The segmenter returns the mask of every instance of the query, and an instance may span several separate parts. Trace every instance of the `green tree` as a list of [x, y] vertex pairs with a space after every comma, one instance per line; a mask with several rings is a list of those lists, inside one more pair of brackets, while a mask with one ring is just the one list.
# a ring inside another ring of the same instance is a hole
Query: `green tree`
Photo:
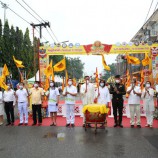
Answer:
[[32, 77], [34, 75], [32, 69], [33, 71], [33, 65], [32, 63], [34, 58], [33, 49], [29, 35], [29, 31], [28, 28], [27, 28], [24, 35], [23, 42], [22, 58], [24, 60], [22, 60], [25, 67], [25, 70], [28, 78]]
[[79, 57], [75, 58], [68, 58], [67, 63], [67, 68], [69, 76], [73, 78], [79, 79], [83, 77], [84, 63], [83, 64]]
[[0, 67], [4, 66], [3, 65], [3, 50], [4, 46], [2, 32], [2, 22], [0, 18]]

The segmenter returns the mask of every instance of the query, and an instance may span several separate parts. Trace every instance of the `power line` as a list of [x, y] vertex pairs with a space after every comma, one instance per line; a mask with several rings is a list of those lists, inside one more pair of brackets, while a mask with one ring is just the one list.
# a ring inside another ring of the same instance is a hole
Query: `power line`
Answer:
[[53, 40], [55, 42], [54, 38], [53, 37], [50, 33], [46, 27], [46, 29], [47, 31], [50, 36]]
[[154, 11], [155, 13], [158, 3], [157, 1]]
[[[26, 4], [28, 8], [29, 7], [41, 20], [45, 22], [45, 20], [43, 20], [43, 19], [38, 13], [37, 15], [37, 11], [36, 13], [24, 0], [22, 0], [25, 4], [25, 6]], [[52, 31], [51, 27], [49, 27], [53, 35], [58, 43], [59, 43], [59, 41], [56, 36], [54, 32]], [[49, 33], [49, 34], [51, 37], [53, 36]], [[54, 41], [54, 38], [53, 39]]]
[[59, 43], [59, 42], [56, 36], [52, 30], [51, 27], [49, 27], [51, 31], [58, 43]]
[[33, 9], [23, 0], [22, 0], [25, 4], [25, 6], [26, 4], [28, 8], [29, 7], [37, 16], [45, 22]]
[[[9, 7], [7, 7], [7, 8], [19, 17], [23, 20], [30, 25], [30, 23], [18, 14]], [[1, 0], [0, 2], [3, 3]]]
[[149, 9], [146, 17], [144, 23], [146, 22], [148, 16], [152, 5], [154, 0], [152, 0], [151, 5], [150, 3], [150, 8]]
[[41, 22], [29, 11], [17, 0], [15, 1], [23, 8], [31, 15], [38, 21]]

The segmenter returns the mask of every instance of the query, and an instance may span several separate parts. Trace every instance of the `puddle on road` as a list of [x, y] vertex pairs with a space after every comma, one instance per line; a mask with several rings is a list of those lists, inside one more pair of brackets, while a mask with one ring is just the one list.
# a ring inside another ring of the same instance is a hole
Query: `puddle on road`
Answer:
[[59, 140], [64, 140], [65, 138], [65, 133], [57, 133], [50, 132], [46, 133], [43, 137], [44, 138], [57, 138]]
[[64, 140], [65, 138], [65, 133], [58, 133], [57, 135], [57, 139], [60, 140]]
[[49, 132], [42, 137], [44, 138], [49, 138], [56, 137], [58, 135], [55, 133]]

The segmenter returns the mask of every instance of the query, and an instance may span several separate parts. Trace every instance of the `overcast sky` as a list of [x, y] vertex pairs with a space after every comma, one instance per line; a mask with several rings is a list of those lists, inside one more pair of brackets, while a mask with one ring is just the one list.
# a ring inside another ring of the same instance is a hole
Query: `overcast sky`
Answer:
[[[99, 40], [105, 44], [114, 44], [118, 42], [129, 42], [130, 40], [136, 33], [141, 27], [144, 23], [147, 14], [152, 0], [24, 0], [29, 6], [33, 9], [45, 20], [51, 22], [51, 27], [56, 36], [60, 42], [68, 40], [72, 43], [89, 44], [93, 44], [95, 40]], [[40, 20], [38, 21], [27, 12], [18, 4], [16, 0], [0, 0], [8, 5], [14, 11], [20, 15], [30, 23], [39, 24], [41, 20], [36, 16]], [[91, 56], [82, 56], [81, 58], [84, 63], [85, 61], [85, 74], [91, 74], [97, 66], [100, 73], [103, 68], [101, 62], [101, 57]], [[8, 8], [6, 11], [6, 17], [8, 20], [10, 25], [18, 26], [20, 28], [24, 31], [28, 27], [30, 31], [30, 35], [32, 39], [32, 29], [30, 25], [18, 17], [12, 12]], [[105, 57], [108, 64], [115, 62], [116, 55], [109, 55]], [[42, 32], [44, 37], [51, 43], [54, 41], [43, 27]], [[149, 17], [153, 12], [155, 8], [156, 4], [158, 0], [154, 0], [153, 4], [150, 11]], [[4, 16], [4, 9], [0, 6], [0, 17], [3, 22]], [[22, 0], [18, 0], [22, 5], [28, 9]], [[34, 34], [39, 37], [37, 30]], [[42, 41], [45, 42], [45, 39], [42, 38]]]

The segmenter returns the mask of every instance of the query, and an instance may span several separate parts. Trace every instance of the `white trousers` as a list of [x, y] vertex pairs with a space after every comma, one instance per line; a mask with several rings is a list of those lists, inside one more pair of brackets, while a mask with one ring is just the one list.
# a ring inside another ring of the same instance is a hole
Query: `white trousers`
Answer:
[[66, 120], [67, 124], [71, 124], [69, 123], [74, 124], [75, 122], [74, 106], [76, 105], [72, 104], [66, 104]]
[[130, 124], [133, 125], [135, 124], [135, 113], [136, 115], [137, 120], [136, 123], [138, 125], [140, 125], [141, 121], [140, 120], [140, 104], [129, 104], [130, 112]]
[[[28, 103], [26, 102], [20, 103], [19, 101], [18, 105], [18, 109], [20, 117], [20, 123], [24, 123], [24, 116], [25, 116], [25, 123], [28, 123]], [[23, 114], [24, 114], [24, 115], [23, 115]]]
[[150, 112], [149, 106], [146, 106], [146, 112], [145, 110], [147, 122], [148, 125], [153, 125], [153, 113], [155, 112], [151, 111]]

